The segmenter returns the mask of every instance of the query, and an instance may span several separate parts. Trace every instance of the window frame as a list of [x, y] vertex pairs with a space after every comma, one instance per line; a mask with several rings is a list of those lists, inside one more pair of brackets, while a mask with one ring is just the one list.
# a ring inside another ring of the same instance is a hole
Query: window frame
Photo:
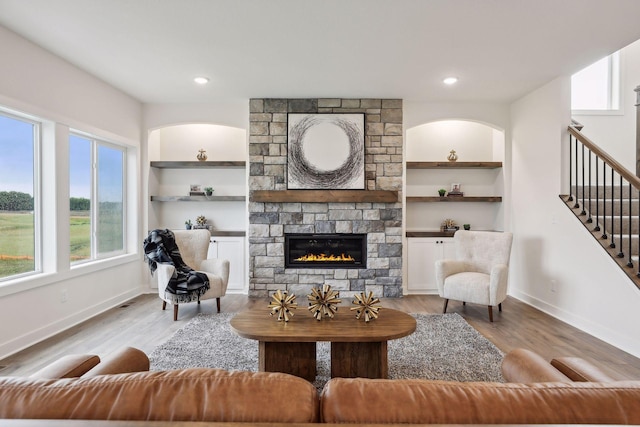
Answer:
[[622, 86], [623, 76], [623, 56], [621, 51], [617, 51], [606, 57], [607, 61], [608, 69], [606, 86], [607, 90], [607, 108], [603, 109], [571, 109], [572, 115], [591, 115], [595, 116], [602, 115], [624, 115], [624, 110]]
[[[91, 144], [90, 150], [91, 154], [91, 182], [90, 186], [91, 190], [90, 201], [90, 243], [91, 253], [89, 258], [73, 262], [69, 258], [69, 264], [71, 269], [93, 262], [112, 258], [127, 254], [128, 242], [127, 225], [128, 197], [127, 190], [128, 186], [127, 161], [129, 154], [129, 147], [125, 145], [117, 144], [91, 134], [74, 129], [69, 129], [69, 139], [73, 136], [88, 140]], [[98, 249], [98, 184], [98, 148], [101, 146], [120, 151], [121, 152], [122, 182], [122, 248], [115, 251], [100, 253]], [[68, 184], [71, 185], [71, 179]]]
[[33, 138], [32, 142], [33, 154], [33, 200], [34, 246], [33, 250], [34, 256], [34, 267], [32, 271], [25, 272], [4, 277], [0, 277], [0, 286], [10, 281], [22, 279], [31, 276], [43, 274], [42, 222], [42, 133], [43, 121], [27, 114], [23, 114], [0, 107], [0, 115], [10, 119], [28, 123], [33, 126]]

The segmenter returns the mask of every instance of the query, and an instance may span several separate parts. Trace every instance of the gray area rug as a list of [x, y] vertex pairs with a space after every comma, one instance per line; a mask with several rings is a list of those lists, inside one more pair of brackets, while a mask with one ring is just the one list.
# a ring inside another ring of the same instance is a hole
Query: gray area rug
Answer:
[[[394, 378], [418, 378], [457, 381], [504, 381], [500, 369], [503, 353], [465, 321], [459, 314], [413, 315], [418, 322], [415, 334], [388, 342], [389, 377]], [[166, 342], [158, 347], [150, 354], [151, 370], [165, 370], [198, 367], [220, 368], [228, 370], [239, 370], [258, 371], [258, 341], [242, 338], [230, 330], [229, 322], [235, 313], [221, 313], [212, 315], [200, 314], [179, 330]], [[317, 345], [317, 376], [314, 385], [320, 389], [330, 377], [330, 343], [322, 342]], [[267, 316], [264, 321], [275, 321]]]

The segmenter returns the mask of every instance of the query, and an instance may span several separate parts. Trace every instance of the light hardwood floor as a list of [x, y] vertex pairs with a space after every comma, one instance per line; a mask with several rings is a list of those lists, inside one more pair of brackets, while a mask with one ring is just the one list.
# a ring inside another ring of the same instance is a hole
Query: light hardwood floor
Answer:
[[[110, 310], [68, 330], [0, 361], [0, 375], [27, 375], [66, 354], [79, 353], [97, 354], [104, 357], [122, 346], [132, 346], [149, 353], [157, 346], [162, 343], [198, 313], [216, 313], [215, 300], [204, 301], [199, 305], [195, 303], [180, 306], [178, 321], [172, 321], [172, 310], [161, 311], [161, 300], [154, 294], [140, 295], [121, 306]], [[640, 360], [624, 352], [554, 318], [514, 298], [508, 298], [503, 304], [503, 312], [494, 311], [494, 323], [489, 322], [486, 307], [449, 301], [448, 313], [458, 313], [480, 332], [505, 353], [516, 347], [524, 347], [535, 351], [547, 359], [555, 356], [572, 355], [583, 357], [595, 362], [611, 373], [626, 378], [640, 378]], [[383, 299], [383, 307], [395, 308], [410, 313], [441, 313], [443, 300], [437, 296], [412, 295], [396, 299]], [[257, 307], [267, 308], [268, 301], [240, 295], [228, 295], [223, 297], [221, 307], [223, 312], [236, 312]]]

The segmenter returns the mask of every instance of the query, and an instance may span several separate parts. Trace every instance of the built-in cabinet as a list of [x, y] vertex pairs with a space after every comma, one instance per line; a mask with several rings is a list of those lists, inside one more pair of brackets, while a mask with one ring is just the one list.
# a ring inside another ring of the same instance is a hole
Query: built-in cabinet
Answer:
[[438, 294], [437, 285], [435, 279], [435, 261], [447, 258], [452, 258], [455, 254], [454, 250], [453, 239], [450, 237], [409, 237], [407, 240], [407, 265], [408, 279], [407, 290], [408, 294]]
[[208, 254], [208, 258], [218, 258], [230, 260], [230, 270], [227, 293], [246, 293], [245, 281], [246, 283], [245, 258], [245, 236], [224, 236], [216, 235], [215, 231], [211, 238]]

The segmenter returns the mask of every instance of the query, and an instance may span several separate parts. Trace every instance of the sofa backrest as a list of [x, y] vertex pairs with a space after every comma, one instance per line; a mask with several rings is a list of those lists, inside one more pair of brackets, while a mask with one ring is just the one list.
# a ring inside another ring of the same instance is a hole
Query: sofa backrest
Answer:
[[335, 378], [328, 381], [321, 395], [321, 420], [326, 423], [396, 424], [402, 423], [417, 424], [640, 424], [640, 381], [632, 381], [608, 383], [541, 383], [531, 384], [509, 383], [471, 383], [417, 380], [388, 380]]
[[210, 421], [219, 422], [267, 422], [308, 423], [317, 422], [319, 418], [319, 403], [317, 390], [309, 382], [291, 375], [278, 373], [228, 371], [198, 368], [172, 371], [130, 373], [82, 378], [50, 380], [41, 379], [0, 377], [0, 418], [117, 420]]

